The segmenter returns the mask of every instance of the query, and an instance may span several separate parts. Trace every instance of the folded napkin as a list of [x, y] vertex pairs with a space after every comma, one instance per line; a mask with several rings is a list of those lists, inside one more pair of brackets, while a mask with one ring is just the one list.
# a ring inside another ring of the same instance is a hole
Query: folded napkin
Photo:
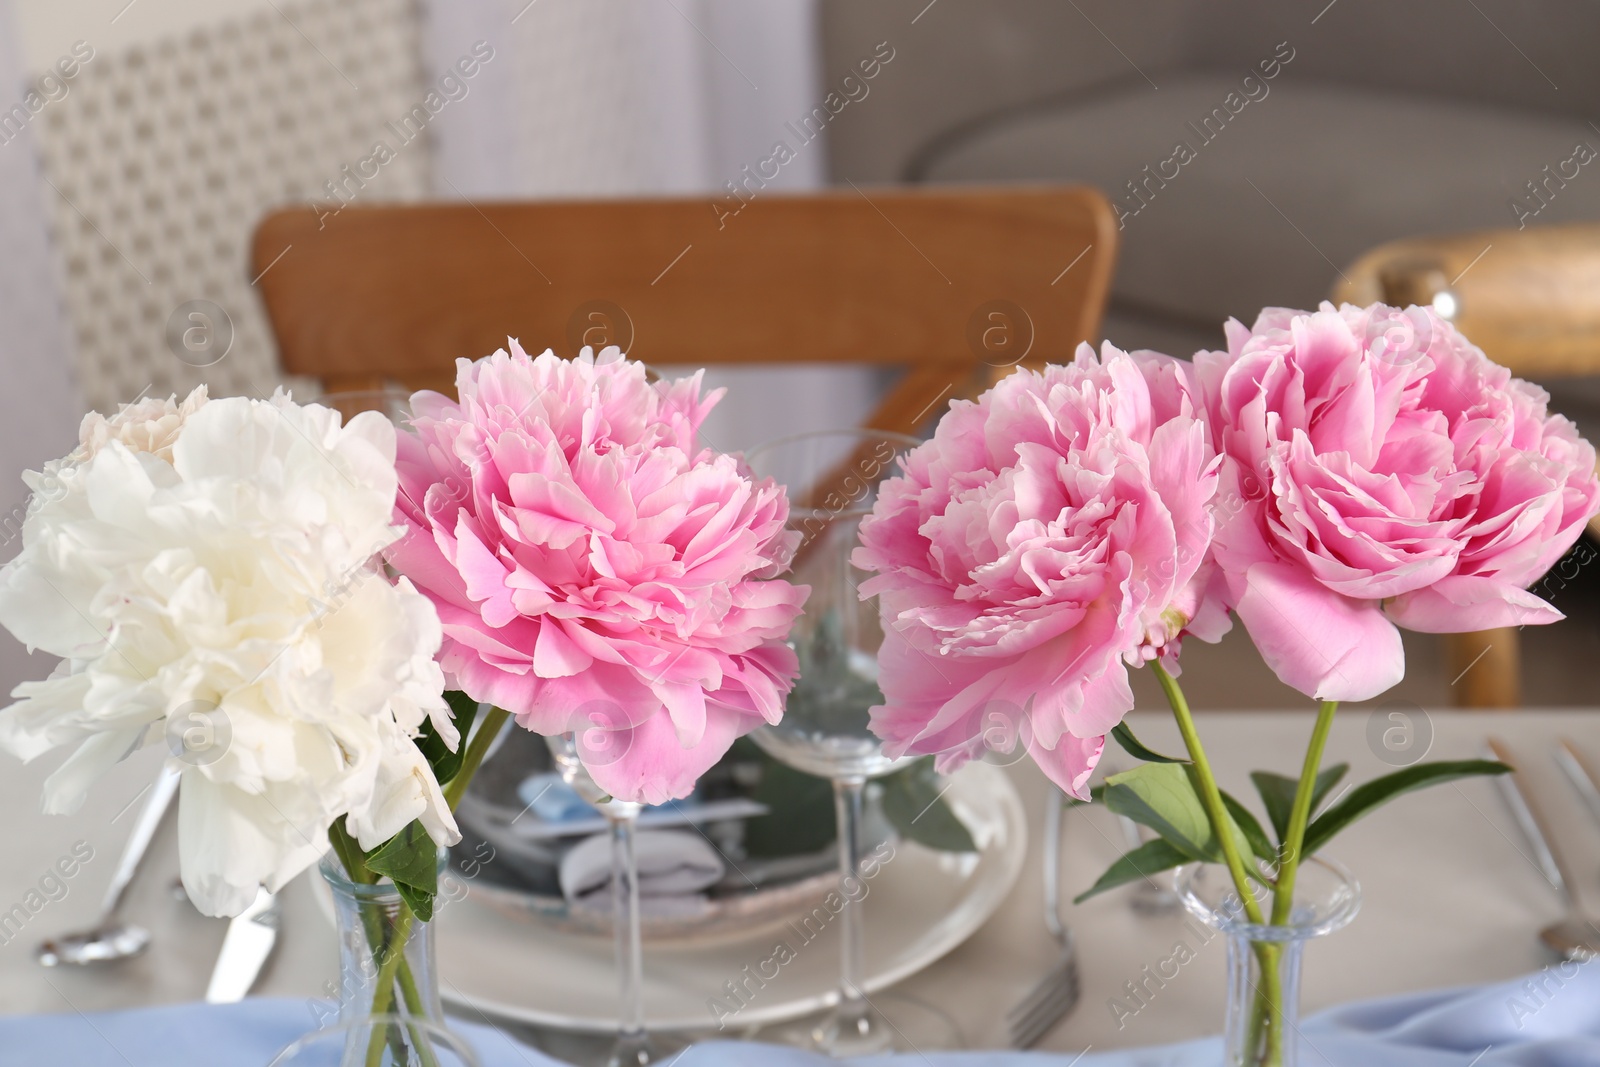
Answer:
[[578, 792], [557, 773], [546, 772], [529, 776], [518, 786], [518, 797], [537, 818], [546, 823], [558, 824], [598, 816], [598, 810], [582, 799]]
[[[1301, 1061], [1314, 1067], [1595, 1067], [1600, 1064], [1600, 965], [1558, 964], [1509, 983], [1375, 1000], [1336, 1008], [1311, 1017], [1301, 1029], [1310, 1046]], [[262, 1067], [283, 1047], [314, 1026], [326, 1008], [321, 1002], [289, 999], [253, 999], [230, 1005], [185, 1004], [97, 1014], [63, 1014], [0, 1018], [0, 1067], [36, 1067], [60, 1064], [75, 1067]], [[949, 1052], [874, 1057], [856, 1061], [864, 1067], [1215, 1067], [1222, 1057], [1219, 1039], [1211, 1038], [1176, 1045], [1099, 1053]], [[741, 1043], [716, 1042], [696, 1047], [684, 1067], [829, 1067], [837, 1062], [807, 1052]], [[451, 1025], [476, 1048], [483, 1067], [559, 1067], [558, 1061], [517, 1043], [496, 1028], [456, 1020]]]
[[[679, 914], [698, 908], [704, 899], [702, 892], [722, 879], [725, 870], [722, 858], [700, 834], [680, 830], [637, 831], [635, 837], [642, 911], [651, 914]], [[597, 834], [582, 841], [568, 852], [560, 864], [559, 881], [566, 900], [590, 906], [608, 906], [612, 872], [612, 853], [609, 835]]]

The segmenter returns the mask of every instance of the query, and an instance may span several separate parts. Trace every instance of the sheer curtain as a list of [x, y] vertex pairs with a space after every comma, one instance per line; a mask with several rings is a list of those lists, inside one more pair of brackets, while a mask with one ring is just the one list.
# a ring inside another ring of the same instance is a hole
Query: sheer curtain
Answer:
[[[436, 191], [442, 196], [475, 199], [717, 193], [745, 167], [768, 157], [786, 122], [809, 112], [823, 98], [814, 0], [430, 0], [425, 9], [425, 68], [443, 72], [476, 41], [487, 41], [495, 50], [460, 107], [447, 109], [434, 124]], [[859, 423], [875, 406], [875, 374], [866, 370], [794, 366], [780, 369], [716, 369], [707, 379], [730, 388], [730, 396], [705, 424], [705, 439], [721, 449], [741, 449], [777, 435]], [[821, 140], [806, 145], [771, 185], [792, 191], [821, 187], [828, 169]], [[548, 339], [520, 338], [531, 347]], [[631, 354], [648, 362], [648, 350]]]
[[[71, 336], [65, 316], [56, 256], [52, 253], [46, 221], [52, 191], [41, 179], [32, 124], [0, 144], [0, 285], [0, 421], [0, 559], [10, 559], [20, 546], [20, 528], [27, 492], [19, 473], [67, 452], [75, 441], [77, 424], [83, 410], [69, 372]], [[0, 0], [0, 112], [22, 102], [30, 87], [16, 51], [16, 36], [10, 2]], [[18, 681], [47, 673], [48, 663], [30, 663], [25, 649], [8, 635], [0, 635], [0, 706]]]

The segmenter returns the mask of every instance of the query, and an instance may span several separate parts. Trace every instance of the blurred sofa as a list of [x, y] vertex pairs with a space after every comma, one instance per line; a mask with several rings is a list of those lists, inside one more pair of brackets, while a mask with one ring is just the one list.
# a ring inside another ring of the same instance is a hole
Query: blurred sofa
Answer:
[[897, 56], [866, 99], [841, 113], [829, 134], [833, 176], [861, 183], [1071, 181], [1097, 185], [1119, 206], [1123, 244], [1104, 334], [1126, 347], [1150, 346], [1181, 354], [1220, 343], [1220, 325], [1229, 315], [1248, 319], [1264, 305], [1309, 306], [1326, 296], [1342, 268], [1373, 245], [1406, 235], [1600, 219], [1600, 67], [1591, 56], [1600, 35], [1600, 5], [1566, 0], [1312, 0], [1142, 0], [1136, 5], [1103, 0], [823, 0], [821, 19], [827, 71], [845, 70], [878, 41], [890, 41]]

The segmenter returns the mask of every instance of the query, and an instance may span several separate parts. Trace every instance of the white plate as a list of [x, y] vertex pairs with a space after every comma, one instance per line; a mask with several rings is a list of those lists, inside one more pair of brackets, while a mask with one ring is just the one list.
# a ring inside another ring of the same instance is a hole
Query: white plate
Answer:
[[[866, 992], [875, 992], [929, 966], [971, 936], [992, 915], [1017, 881], [1026, 853], [1025, 815], [1019, 796], [1002, 770], [976, 761], [954, 776], [945, 797], [978, 842], [977, 854], [940, 853], [909, 842], [895, 842], [893, 854], [867, 882], [861, 904], [865, 924]], [[615, 1030], [617, 994], [611, 939], [559, 933], [537, 923], [512, 921], [469, 892], [440, 909], [434, 923], [442, 997], [451, 1006], [532, 1025], [598, 1033]], [[644, 994], [648, 1028], [659, 1031], [718, 1029], [712, 1001], [721, 1001], [726, 1027], [743, 1029], [797, 1018], [827, 1006], [834, 999], [838, 973], [838, 917], [824, 909], [807, 932], [788, 921], [726, 939], [647, 944], [644, 959]], [[730, 997], [729, 984], [742, 984], [741, 1002]]]

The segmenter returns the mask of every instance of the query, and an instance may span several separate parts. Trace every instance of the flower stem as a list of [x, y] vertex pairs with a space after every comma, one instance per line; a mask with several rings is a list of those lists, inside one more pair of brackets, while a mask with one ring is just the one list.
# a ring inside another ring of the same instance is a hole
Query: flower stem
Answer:
[[[373, 985], [371, 1016], [388, 1014], [398, 994], [405, 1008], [413, 1017], [426, 1018], [426, 1006], [406, 956], [414, 915], [409, 906], [402, 901], [396, 919], [386, 938], [375, 919], [364, 915], [367, 939], [379, 967]], [[496, 706], [485, 716], [468, 742], [458, 772], [441, 790], [451, 811], [455, 810], [510, 714]], [[342, 817], [329, 827], [330, 844], [350, 879], [358, 884], [375, 885], [379, 877], [365, 863], [365, 853], [349, 833]], [[394, 1035], [385, 1035], [380, 1029], [371, 1034], [366, 1061], [370, 1067], [380, 1064], [384, 1047]], [[416, 1043], [424, 1067], [435, 1067], [436, 1061], [423, 1038]]]
[[1281, 925], [1288, 923], [1292, 909], [1297, 872], [1301, 861], [1305, 835], [1309, 819], [1316, 780], [1319, 774], [1324, 750], [1338, 705], [1338, 701], [1322, 701], [1301, 772], [1280, 856], [1279, 877], [1274, 892], [1272, 924]]
[[1184, 695], [1175, 679], [1167, 673], [1157, 660], [1151, 665], [1172, 708], [1200, 785], [1201, 800], [1248, 919], [1255, 924], [1263, 924], [1264, 917], [1255, 899], [1249, 878], [1231, 832], [1231, 818], [1227, 813]]
[[[392, 929], [392, 935], [383, 950], [374, 984], [372, 1011], [374, 1017], [387, 1014], [392, 1002], [397, 969], [404, 960], [412, 917], [409, 907], [402, 902]], [[374, 1031], [369, 1042], [367, 1060], [367, 1067], [378, 1067], [386, 1041], [383, 1032], [379, 1029]]]
[[345, 818], [342, 816], [330, 825], [329, 832], [330, 844], [346, 873], [352, 881], [361, 884], [374, 884], [377, 878], [366, 866], [363, 852], [347, 830], [345, 824]]
[[493, 707], [484, 717], [470, 740], [458, 772], [443, 789], [444, 798], [452, 811], [456, 809], [493, 742], [497, 738], [509, 716], [508, 712], [497, 707]]
[[[1236, 847], [1228, 815], [1185, 697], [1179, 685], [1157, 660], [1151, 664], [1171, 707], [1192, 763], [1204, 807], [1248, 921], [1255, 925], [1264, 925], [1264, 915], [1256, 900], [1243, 860]], [[1281, 978], [1278, 967], [1281, 946], [1255, 941], [1251, 947], [1259, 966], [1261, 977], [1251, 1010], [1250, 1041], [1251, 1056], [1261, 1051], [1263, 1064], [1274, 1065], [1282, 1063], [1281, 1004]]]
[[[414, 915], [404, 902], [390, 937], [386, 938], [376, 916], [367, 909], [361, 908], [366, 937], [379, 967], [373, 990], [371, 1014], [375, 1016], [387, 1013], [393, 1001], [394, 984], [398, 982], [405, 1005], [412, 1015], [425, 1018], [425, 1006], [405, 954]], [[340, 819], [330, 826], [330, 843], [349, 877], [359, 884], [376, 884], [376, 876], [366, 867], [362, 852]], [[384, 1034], [375, 1031], [369, 1043], [367, 1061], [370, 1065], [381, 1062], [382, 1049], [387, 1040]], [[423, 1041], [419, 1046], [426, 1067], [433, 1067], [432, 1055]]]

